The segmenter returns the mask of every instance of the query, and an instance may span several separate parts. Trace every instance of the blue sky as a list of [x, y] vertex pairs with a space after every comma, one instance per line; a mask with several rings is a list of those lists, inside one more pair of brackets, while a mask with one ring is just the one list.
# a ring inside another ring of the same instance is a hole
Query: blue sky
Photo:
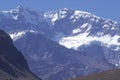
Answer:
[[18, 6], [19, 5], [26, 7], [30, 7], [29, 8], [41, 11], [45, 11], [56, 10], [63, 8], [77, 9], [78, 10], [87, 11], [92, 13], [98, 16], [103, 17], [109, 19], [115, 20], [119, 22], [120, 24], [120, 0], [0, 0], [0, 10], [7, 10], [12, 9]]

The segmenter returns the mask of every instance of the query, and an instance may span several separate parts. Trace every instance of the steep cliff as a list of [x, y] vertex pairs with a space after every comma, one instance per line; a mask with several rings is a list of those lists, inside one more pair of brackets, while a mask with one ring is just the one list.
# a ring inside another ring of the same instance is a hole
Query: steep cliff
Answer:
[[14, 46], [12, 42], [12, 40], [9, 36], [8, 34], [1, 30], [0, 31], [0, 80], [41, 80], [30, 71], [28, 66], [27, 61], [21, 53], [21, 52], [18, 51]]

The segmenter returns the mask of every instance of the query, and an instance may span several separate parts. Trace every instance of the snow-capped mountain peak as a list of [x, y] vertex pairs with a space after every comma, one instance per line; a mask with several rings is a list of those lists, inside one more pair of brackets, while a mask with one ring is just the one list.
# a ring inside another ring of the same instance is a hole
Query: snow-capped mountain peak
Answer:
[[[113, 21], [109, 19], [104, 19], [106, 18], [99, 17], [91, 13], [77, 10], [73, 10], [65, 8], [61, 9], [57, 11], [51, 12], [45, 15], [48, 15], [44, 17], [46, 17], [46, 18], [51, 20], [51, 23], [53, 23], [54, 30], [58, 31], [61, 35], [62, 32], [63, 36], [62, 38], [58, 40], [59, 44], [60, 44], [68, 48], [78, 49], [81, 46], [87, 44], [88, 46], [91, 42], [98, 41], [102, 43], [101, 45], [103, 45], [109, 48], [110, 47], [113, 45], [120, 46], [120, 43], [118, 41], [120, 37], [119, 31], [120, 29], [119, 25], [120, 26], [116, 21]], [[118, 50], [118, 46], [117, 48], [114, 50]], [[58, 34], [57, 36], [62, 36]]]
[[11, 13], [19, 13], [23, 11], [24, 10], [25, 10], [27, 9], [23, 7], [19, 5], [20, 6], [18, 6], [14, 9], [10, 10]]
[[65, 14], [71, 9], [64, 8], [62, 9], [61, 10], [60, 8], [59, 13], [63, 14]]
[[16, 8], [9, 11], [12, 17], [16, 20], [18, 20], [19, 15], [25, 10], [25, 8], [19, 5], [19, 6], [16, 7]]
[[43, 13], [41, 12], [37, 12], [39, 11], [32, 10], [26, 7], [18, 6], [14, 9], [13, 9], [6, 11], [1, 11], [1, 14], [5, 16], [10, 19], [20, 21], [24, 21], [26, 23], [38, 24], [39, 23], [43, 20]]
[[71, 20], [71, 22], [75, 22], [79, 20], [80, 18], [84, 18], [91, 19], [91, 21], [96, 21], [96, 23], [100, 20], [98, 19], [103, 19], [105, 18], [101, 18], [97, 16], [96, 16], [91, 13], [83, 11], [68, 9], [69, 8], [64, 8], [59, 10], [47, 12], [44, 13], [44, 17], [48, 20], [54, 25], [54, 23], [58, 20], [65, 18]]
[[52, 11], [44, 13], [44, 16], [47, 20], [48, 18], [48, 22], [49, 20], [51, 24], [51, 21], [53, 23], [58, 19], [59, 19], [58, 13], [55, 11]]

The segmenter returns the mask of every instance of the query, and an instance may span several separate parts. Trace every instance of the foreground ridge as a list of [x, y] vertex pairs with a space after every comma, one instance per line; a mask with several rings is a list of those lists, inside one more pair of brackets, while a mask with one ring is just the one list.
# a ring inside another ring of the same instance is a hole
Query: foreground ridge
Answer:
[[115, 69], [111, 70], [99, 73], [91, 75], [85, 76], [80, 78], [72, 79], [70, 80], [120, 80], [120, 69]]
[[12, 42], [12, 39], [10, 39], [10, 36], [6, 33], [4, 31], [0, 30], [0, 80], [42, 80], [36, 76], [30, 71], [28, 66], [27, 61], [22, 54], [22, 53], [17, 50], [14, 46]]

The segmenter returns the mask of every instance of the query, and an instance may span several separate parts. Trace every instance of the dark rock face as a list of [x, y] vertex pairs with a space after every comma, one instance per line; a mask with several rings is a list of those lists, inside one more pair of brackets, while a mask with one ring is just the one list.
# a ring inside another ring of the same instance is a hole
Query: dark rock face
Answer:
[[[14, 46], [12, 42], [12, 39], [10, 39], [9, 35], [3, 31], [1, 29], [0, 32], [0, 79], [3, 80], [3, 78], [6, 79], [12, 78], [10, 79], [19, 78], [21, 77], [21, 79], [19, 80], [25, 80], [29, 80], [29, 78], [27, 79], [28, 75], [29, 74], [31, 74], [30, 75], [35, 77], [35, 75], [33, 75], [30, 71], [28, 66], [27, 61], [21, 53], [21, 52], [18, 51]], [[36, 77], [35, 80], [39, 80], [40, 79]], [[22, 77], [26, 77], [26, 79], [22, 78]], [[11, 75], [11, 77], [9, 77], [7, 76]], [[6, 74], [6, 75], [4, 74], [5, 72]], [[25, 70], [26, 72], [24, 72]], [[27, 71], [28, 73], [26, 73]], [[5, 75], [6, 77], [4, 77]], [[4, 72], [1, 72], [2, 71]]]
[[5, 33], [5, 32], [0, 30], [0, 55], [6, 58], [7, 61], [13, 65], [17, 66], [15, 67], [23, 68], [29, 70], [27, 63], [27, 62], [24, 57], [21, 53], [21, 52], [18, 51], [14, 46], [11, 39], [10, 39], [9, 35]]

